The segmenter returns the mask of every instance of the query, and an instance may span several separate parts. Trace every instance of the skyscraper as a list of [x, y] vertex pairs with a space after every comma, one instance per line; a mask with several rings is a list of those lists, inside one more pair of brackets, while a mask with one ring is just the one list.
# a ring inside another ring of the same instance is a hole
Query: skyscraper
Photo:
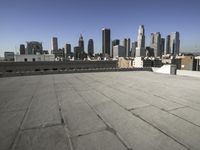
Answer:
[[167, 35], [166, 40], [166, 45], [165, 54], [170, 54], [170, 35]]
[[111, 40], [110, 33], [110, 29], [103, 28], [102, 31], [102, 52], [104, 55], [107, 54], [110, 56], [112, 55], [110, 52], [110, 44]]
[[58, 41], [57, 37], [53, 37], [52, 40], [52, 50], [54, 51], [58, 50]]
[[72, 55], [71, 54], [71, 44], [65, 44], [64, 53], [65, 53], [65, 57]]
[[84, 42], [82, 34], [81, 34], [79, 39], [79, 43], [78, 44], [82, 52], [83, 51], [84, 53]]
[[180, 44], [179, 36], [179, 32], [172, 32], [170, 35], [170, 45], [171, 53], [174, 55], [178, 55], [179, 54]]
[[135, 57], [136, 50], [137, 46], [137, 41], [133, 42], [132, 42], [131, 55], [131, 57]]
[[161, 47], [161, 55], [164, 55], [165, 49], [165, 39], [163, 38], [161, 38], [160, 49]]
[[20, 55], [24, 55], [25, 53], [25, 45], [24, 44], [20, 44]]
[[137, 44], [136, 53], [136, 57], [144, 57], [145, 55], [145, 32], [144, 25], [140, 25], [138, 31]]
[[118, 39], [116, 39], [112, 41], [112, 57], [114, 57], [113, 55], [114, 51], [113, 53], [113, 47], [117, 45], [120, 45], [120, 40]]
[[94, 44], [93, 39], [89, 39], [88, 44], [88, 54], [89, 56], [93, 56], [94, 52]]
[[37, 54], [38, 53], [43, 54], [43, 47], [41, 42], [33, 41], [29, 41], [31, 42], [27, 42], [27, 46], [26, 50], [27, 50], [26, 54]]
[[125, 57], [128, 57], [130, 53], [130, 38], [126, 39], [128, 38], [124, 38], [123, 45], [125, 48]]
[[127, 45], [127, 50], [126, 57], [129, 57], [130, 56], [131, 48], [131, 40], [132, 39], [128, 38]]
[[156, 57], [160, 57], [161, 55], [161, 46], [160, 48], [161, 44], [161, 36], [160, 32], [154, 32], [156, 33], [151, 33], [151, 41], [150, 45], [152, 45], [150, 47], [154, 49], [154, 56]]

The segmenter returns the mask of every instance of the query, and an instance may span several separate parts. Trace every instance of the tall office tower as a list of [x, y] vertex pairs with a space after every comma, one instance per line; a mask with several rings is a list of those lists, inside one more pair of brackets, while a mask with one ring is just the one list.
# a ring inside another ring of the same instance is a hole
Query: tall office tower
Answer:
[[170, 54], [171, 50], [170, 49], [170, 35], [167, 35], [166, 40], [166, 45], [165, 54]]
[[172, 32], [170, 35], [170, 45], [171, 53], [174, 55], [178, 55], [179, 54], [180, 44], [179, 36], [179, 32]]
[[154, 49], [154, 56], [156, 57], [160, 57], [161, 55], [161, 50], [160, 46], [161, 40], [161, 36], [160, 32], [154, 32], [156, 33], [151, 33], [151, 40], [150, 44], [151, 46], [150, 47]]
[[26, 54], [34, 54], [38, 53], [43, 54], [43, 50], [42, 43], [41, 42], [33, 41], [29, 41], [31, 42], [27, 42], [27, 45], [26, 52], [27, 50]]
[[84, 53], [84, 42], [82, 34], [81, 34], [79, 39], [79, 43], [78, 44], [82, 52], [83, 51]]
[[131, 48], [131, 40], [132, 39], [128, 38], [127, 45], [127, 51], [126, 55], [127, 53], [126, 57], [129, 57], [130, 56]]
[[52, 50], [54, 51], [57, 51], [58, 49], [58, 41], [57, 37], [53, 37], [52, 40], [52, 44], [51, 42], [52, 46]]
[[71, 54], [71, 44], [65, 44], [64, 53], [65, 53], [65, 57], [72, 55]]
[[20, 44], [20, 55], [24, 55], [25, 53], [25, 45], [24, 44]]
[[137, 46], [137, 41], [133, 42], [132, 42], [131, 55], [131, 57], [135, 57], [136, 50]]
[[124, 38], [123, 43], [123, 44], [125, 51], [125, 57], [127, 57], [128, 53], [127, 55], [128, 51], [128, 49], [127, 45], [128, 47], [128, 42], [127, 38]]
[[112, 58], [113, 56], [114, 51], [113, 53], [113, 47], [117, 45], [120, 45], [120, 40], [118, 39], [116, 39], [112, 41]]
[[93, 39], [89, 39], [88, 44], [88, 54], [89, 56], [93, 56], [94, 52], [94, 44]]
[[144, 25], [140, 25], [138, 31], [137, 43], [136, 54], [135, 56], [138, 57], [144, 57], [145, 55], [145, 32]]
[[125, 57], [129, 57], [130, 51], [130, 38], [126, 39], [128, 38], [124, 38], [123, 45], [125, 48]]
[[110, 51], [110, 43], [111, 39], [110, 35], [111, 37], [110, 32], [111, 32], [110, 29], [103, 28], [102, 31], [102, 53], [105, 55], [106, 54], [110, 56], [112, 56], [111, 52]]
[[161, 38], [160, 49], [161, 47], [161, 55], [164, 55], [165, 49], [165, 39], [163, 38]]

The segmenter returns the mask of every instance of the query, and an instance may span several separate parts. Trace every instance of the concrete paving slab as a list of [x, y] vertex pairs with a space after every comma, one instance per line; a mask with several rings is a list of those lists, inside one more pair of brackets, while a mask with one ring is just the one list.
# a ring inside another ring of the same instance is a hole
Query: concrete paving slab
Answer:
[[199, 150], [200, 146], [200, 129], [199, 127], [184, 120], [180, 118], [154, 107], [145, 107], [147, 108], [136, 109], [138, 110], [133, 110], [132, 112], [151, 124], [169, 136], [175, 139], [184, 145], [188, 148], [194, 150]]
[[100, 131], [102, 132], [98, 132], [90, 134], [83, 136], [76, 137], [72, 140], [73, 142], [74, 150], [127, 150], [127, 149], [119, 140], [115, 135], [107, 131]]
[[115, 131], [129, 144], [132, 149], [139, 150], [167, 150], [171, 149], [176, 150], [181, 149], [185, 149], [185, 148], [167, 136], [144, 121], [134, 116], [129, 112], [125, 110], [115, 103], [113, 102], [105, 102], [105, 103], [100, 106], [100, 105], [96, 108], [95, 109], [99, 112], [101, 117], [112, 126]]
[[[23, 129], [34, 128], [38, 127], [42, 127], [52, 125], [61, 124], [61, 118], [60, 116], [58, 102], [56, 98], [55, 93], [49, 93], [43, 92], [47, 94], [34, 96], [30, 107], [23, 123], [22, 128]], [[39, 90], [43, 91], [42, 89]]]
[[8, 112], [0, 113], [0, 149], [3, 150], [10, 150], [20, 128], [21, 123], [23, 119], [25, 111], [16, 111], [12, 112]]
[[180, 117], [190, 122], [195, 124], [200, 127], [200, 112], [191, 108], [187, 107], [183, 108], [182, 108], [170, 111], [170, 113], [171, 113]]
[[62, 126], [52, 126], [54, 127], [40, 128], [29, 130], [25, 130], [21, 132], [19, 136], [15, 145], [14, 150], [70, 150], [68, 140], [65, 131]]
[[106, 127], [104, 123], [82, 98], [73, 90], [69, 91], [65, 91], [67, 92], [59, 95], [58, 95], [61, 105], [62, 114], [67, 125], [70, 131], [72, 136], [75, 136], [87, 134], [105, 129]]

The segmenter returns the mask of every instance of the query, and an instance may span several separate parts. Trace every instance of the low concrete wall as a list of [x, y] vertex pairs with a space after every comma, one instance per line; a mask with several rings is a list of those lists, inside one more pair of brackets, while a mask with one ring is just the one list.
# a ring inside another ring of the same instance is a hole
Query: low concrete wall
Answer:
[[155, 67], [152, 67], [153, 72], [155, 72], [165, 74], [171, 74], [175, 75], [176, 73], [176, 65], [171, 64], [169, 65], [163, 65], [163, 66], [159, 68]]
[[78, 69], [62, 70], [56, 70], [40, 71], [32, 71], [16, 72], [8, 72], [0, 73], [0, 77], [6, 77], [23, 76], [38, 75], [55, 74], [61, 74], [82, 73], [100, 72], [117, 72], [134, 71], [152, 71], [152, 68], [97, 68], [95, 69]]
[[76, 61], [56, 62], [58, 61], [53, 62], [49, 61], [49, 62], [44, 61], [46, 62], [1, 62], [0, 65], [0, 72], [15, 72], [34, 71], [38, 71], [57, 70], [62, 70], [79, 69], [83, 69], [104, 68], [117, 68], [118, 66], [117, 61]]
[[185, 76], [198, 77], [200, 78], [200, 71], [195, 71], [181, 70], [177, 70], [177, 75]]

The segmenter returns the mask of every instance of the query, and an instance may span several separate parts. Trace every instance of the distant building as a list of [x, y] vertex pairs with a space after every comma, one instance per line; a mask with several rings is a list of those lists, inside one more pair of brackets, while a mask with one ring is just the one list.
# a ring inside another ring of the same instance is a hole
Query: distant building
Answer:
[[55, 61], [55, 55], [53, 54], [36, 54], [38, 55], [32, 54], [28, 54], [30, 55], [17, 55], [13, 56], [15, 57], [15, 62], [28, 62], [43, 61]]
[[74, 59], [78, 60], [82, 60], [87, 57], [86, 56], [86, 55], [82, 49], [82, 47], [77, 46], [75, 47], [74, 48]]
[[113, 56], [113, 47], [117, 45], [120, 45], [120, 40], [118, 39], [116, 39], [112, 41], [112, 58]]
[[88, 44], [88, 54], [89, 56], [93, 56], [94, 54], [94, 44], [93, 39], [89, 39]]
[[180, 45], [179, 32], [172, 32], [170, 35], [170, 49], [172, 54], [175, 55], [179, 55]]
[[130, 51], [130, 38], [126, 39], [128, 38], [124, 38], [123, 45], [125, 48], [125, 57], [129, 57]]
[[65, 44], [64, 53], [66, 58], [69, 56], [71, 56], [71, 44]]
[[164, 55], [165, 54], [166, 55], [171, 53], [170, 48], [170, 35], [167, 35], [166, 40], [166, 47]]
[[20, 55], [25, 55], [26, 51], [25, 46], [24, 44], [20, 44]]
[[132, 43], [131, 54], [130, 55], [131, 57], [135, 57], [136, 50], [137, 46], [137, 41], [133, 42]]
[[108, 54], [106, 55], [112, 56], [111, 52], [110, 51], [110, 45], [111, 39], [111, 35], [110, 31], [111, 33], [110, 29], [103, 28], [102, 31], [102, 51], [103, 55]]
[[51, 45], [52, 43], [52, 51], [54, 51], [58, 50], [58, 41], [57, 37], [53, 37], [52, 40]]
[[113, 47], [113, 58], [120, 57], [126, 57], [125, 48], [126, 47], [119, 45], [117, 45]]
[[27, 42], [26, 54], [34, 54], [38, 53], [43, 54], [43, 50], [42, 43], [41, 42], [33, 41], [29, 41], [31, 42]]
[[150, 57], [154, 57], [154, 49], [150, 47], [146, 47], [146, 56]]
[[145, 57], [145, 32], [144, 25], [140, 25], [138, 30], [137, 45], [136, 52], [135, 56], [138, 57]]
[[83, 51], [84, 53], [84, 42], [82, 34], [81, 33], [78, 44], [82, 52]]
[[163, 38], [161, 38], [160, 48], [161, 50], [161, 56], [165, 54], [164, 51], [165, 53], [165, 39]]
[[160, 48], [161, 44], [161, 36], [160, 32], [154, 32], [156, 33], [151, 33], [151, 40], [150, 44], [151, 46], [150, 47], [154, 49], [154, 56], [156, 57], [160, 57], [161, 55], [161, 46]]
[[4, 61], [14, 61], [14, 52], [4, 52]]
[[59, 60], [63, 60], [64, 56], [65, 56], [64, 52], [64, 48], [56, 50], [54, 50], [53, 53], [55, 55], [55, 59], [56, 58]]

